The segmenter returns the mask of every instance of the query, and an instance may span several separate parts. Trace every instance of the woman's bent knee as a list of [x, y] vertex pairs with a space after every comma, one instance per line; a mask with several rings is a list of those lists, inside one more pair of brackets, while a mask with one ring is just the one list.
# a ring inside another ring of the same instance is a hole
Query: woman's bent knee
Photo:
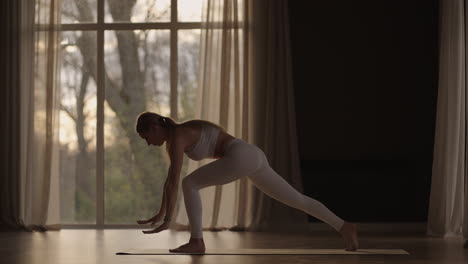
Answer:
[[186, 177], [182, 180], [182, 188], [185, 192], [185, 190], [189, 190], [195, 188], [193, 181], [190, 178]]

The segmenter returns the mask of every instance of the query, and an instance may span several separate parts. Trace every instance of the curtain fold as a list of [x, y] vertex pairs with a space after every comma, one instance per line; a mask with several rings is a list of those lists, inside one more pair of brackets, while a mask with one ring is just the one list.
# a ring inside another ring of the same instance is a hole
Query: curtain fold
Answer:
[[467, 185], [467, 156], [466, 139], [468, 130], [466, 126], [467, 96], [466, 92], [467, 84], [466, 66], [467, 60], [467, 15], [466, 0], [442, 0], [440, 4], [439, 25], [439, 46], [440, 50], [439, 61], [439, 76], [436, 123], [434, 146], [431, 189], [427, 228], [427, 234], [431, 236], [446, 237], [468, 237], [468, 212], [466, 208], [468, 204]]
[[60, 1], [51, 0], [47, 1], [8, 0], [2, 2], [2, 17], [5, 21], [1, 27], [7, 29], [8, 37], [2, 41], [2, 58], [7, 58], [8, 65], [2, 64], [5, 84], [6, 89], [2, 89], [3, 110], [1, 114], [2, 122], [2, 143], [5, 147], [2, 151], [2, 163], [0, 185], [1, 197], [0, 201], [1, 207], [0, 215], [2, 228], [29, 231], [58, 229], [60, 220], [58, 209], [58, 158], [57, 154], [58, 126], [57, 60], [58, 56], [57, 41], [57, 36]]
[[[249, 85], [254, 92], [254, 112], [256, 116], [253, 129], [255, 133], [254, 141], [265, 153], [273, 169], [294, 187], [299, 192], [303, 193], [302, 179], [300, 169], [297, 141], [294, 96], [294, 88], [292, 80], [292, 69], [288, 11], [288, 1], [280, 0], [261, 0], [259, 1], [250, 1], [251, 7], [251, 27], [250, 42], [252, 46], [249, 51], [252, 61], [249, 65]], [[261, 225], [266, 230], [288, 230], [308, 231], [308, 219], [307, 214], [297, 209], [289, 207], [259, 192], [255, 192], [260, 199], [265, 201], [264, 209], [266, 213]]]
[[0, 230], [15, 230], [20, 229], [19, 212], [19, 139], [18, 135], [19, 131], [19, 108], [20, 66], [19, 62], [20, 54], [20, 14], [21, 6], [17, 0], [0, 1], [0, 26], [3, 38], [2, 38], [0, 47], [1, 57], [3, 61], [0, 66], [0, 82], [2, 83], [0, 91], [1, 108], [0, 113], [0, 139], [2, 143], [0, 166]]
[[[273, 169], [281, 175], [298, 190], [302, 192], [295, 122], [294, 101], [289, 45], [289, 29], [287, 13], [287, 1], [283, 0], [268, 1], [264, 0], [206, 0], [203, 5], [200, 53], [200, 66], [196, 118], [207, 120], [220, 124], [231, 134], [263, 149]], [[307, 229], [307, 215], [301, 211], [282, 204], [262, 193], [246, 177], [225, 185], [209, 187], [199, 190], [203, 206], [203, 229], [214, 231], [228, 229], [234, 231], [299, 230], [303, 231]], [[171, 228], [187, 231], [189, 224], [183, 200], [179, 199], [176, 210], [176, 219]], [[213, 160], [189, 161], [187, 174]]]
[[[249, 135], [242, 135], [242, 130], [248, 127], [248, 119], [243, 117], [242, 106], [248, 103], [245, 99], [245, 95], [242, 89], [243, 77], [243, 39], [245, 31], [243, 27], [244, 8], [242, 0], [207, 0], [203, 2], [202, 17], [202, 25], [200, 43], [200, 63], [199, 70], [196, 118], [207, 120], [220, 124], [230, 133], [236, 136], [245, 138]], [[200, 194], [203, 206], [203, 229], [212, 231], [225, 229], [236, 226], [240, 229], [244, 226], [247, 207], [246, 200], [236, 194], [240, 193], [247, 195], [249, 187], [245, 178], [225, 185], [208, 187], [200, 190]], [[176, 228], [187, 230], [189, 224], [183, 200], [179, 198], [176, 214]], [[214, 160], [205, 160], [197, 161], [189, 160], [187, 174], [204, 165]]]
[[30, 231], [37, 231], [56, 230], [60, 229], [59, 194], [59, 158], [58, 154], [59, 110], [59, 73], [58, 69], [59, 51], [59, 36], [60, 0], [39, 0], [32, 3], [28, 1], [21, 1], [21, 28], [20, 42], [21, 46], [20, 69], [21, 74], [19, 104], [19, 154], [19, 198], [19, 219], [21, 227]]

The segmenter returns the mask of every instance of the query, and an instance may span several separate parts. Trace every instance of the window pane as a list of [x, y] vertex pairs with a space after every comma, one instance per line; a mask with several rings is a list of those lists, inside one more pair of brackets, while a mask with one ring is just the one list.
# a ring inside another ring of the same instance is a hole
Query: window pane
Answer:
[[169, 74], [170, 38], [169, 30], [138, 30], [134, 31], [105, 31], [105, 65], [108, 78], [106, 78], [106, 94], [104, 134], [105, 156], [105, 223], [124, 223], [135, 224], [136, 219], [147, 218], [154, 215], [159, 209], [162, 198], [162, 189], [167, 176], [169, 161], [165, 153], [165, 146], [148, 146], [135, 130], [135, 120], [138, 114], [146, 110], [156, 112], [162, 115], [169, 116], [170, 78]]
[[184, 120], [195, 119], [195, 110], [196, 96], [198, 85], [198, 71], [199, 59], [200, 37], [200, 29], [193, 30], [179, 30], [178, 33], [178, 97], [178, 115], [179, 119]]
[[170, 4], [171, 0], [137, 0], [133, 1], [111, 0], [105, 0], [105, 22], [166, 22], [170, 21]]
[[[61, 199], [61, 213], [62, 223], [95, 223], [96, 183], [96, 95], [95, 69], [96, 55], [96, 32], [82, 31], [74, 31], [72, 32], [62, 32], [61, 39], [61, 70], [60, 74], [61, 92], [60, 131], [59, 135], [60, 145], [60, 177]], [[85, 65], [85, 61], [90, 62]]]
[[61, 23], [73, 23], [92, 22], [96, 22], [97, 0], [62, 0]]
[[187, 22], [200, 22], [201, 20], [202, 8], [202, 0], [178, 0], [178, 21]]

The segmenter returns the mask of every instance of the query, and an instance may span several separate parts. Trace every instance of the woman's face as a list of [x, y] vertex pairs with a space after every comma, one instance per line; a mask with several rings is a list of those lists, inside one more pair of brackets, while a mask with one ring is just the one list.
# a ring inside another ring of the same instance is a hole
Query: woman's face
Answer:
[[161, 146], [164, 142], [164, 131], [162, 127], [158, 125], [151, 125], [150, 129], [147, 131], [143, 133], [139, 133], [140, 137], [146, 140], [147, 144], [150, 145]]

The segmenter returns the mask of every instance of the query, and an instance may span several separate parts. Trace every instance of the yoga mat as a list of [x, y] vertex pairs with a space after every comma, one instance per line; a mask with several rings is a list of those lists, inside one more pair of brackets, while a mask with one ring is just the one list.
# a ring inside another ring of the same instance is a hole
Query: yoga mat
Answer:
[[247, 248], [227, 249], [222, 249], [216, 248], [206, 249], [205, 253], [173, 253], [169, 252], [169, 249], [164, 249], [157, 248], [153, 249], [130, 249], [126, 251], [115, 253], [118, 255], [377, 255], [409, 255], [409, 253], [402, 249], [359, 249], [356, 251], [347, 251], [344, 249], [251, 249]]

